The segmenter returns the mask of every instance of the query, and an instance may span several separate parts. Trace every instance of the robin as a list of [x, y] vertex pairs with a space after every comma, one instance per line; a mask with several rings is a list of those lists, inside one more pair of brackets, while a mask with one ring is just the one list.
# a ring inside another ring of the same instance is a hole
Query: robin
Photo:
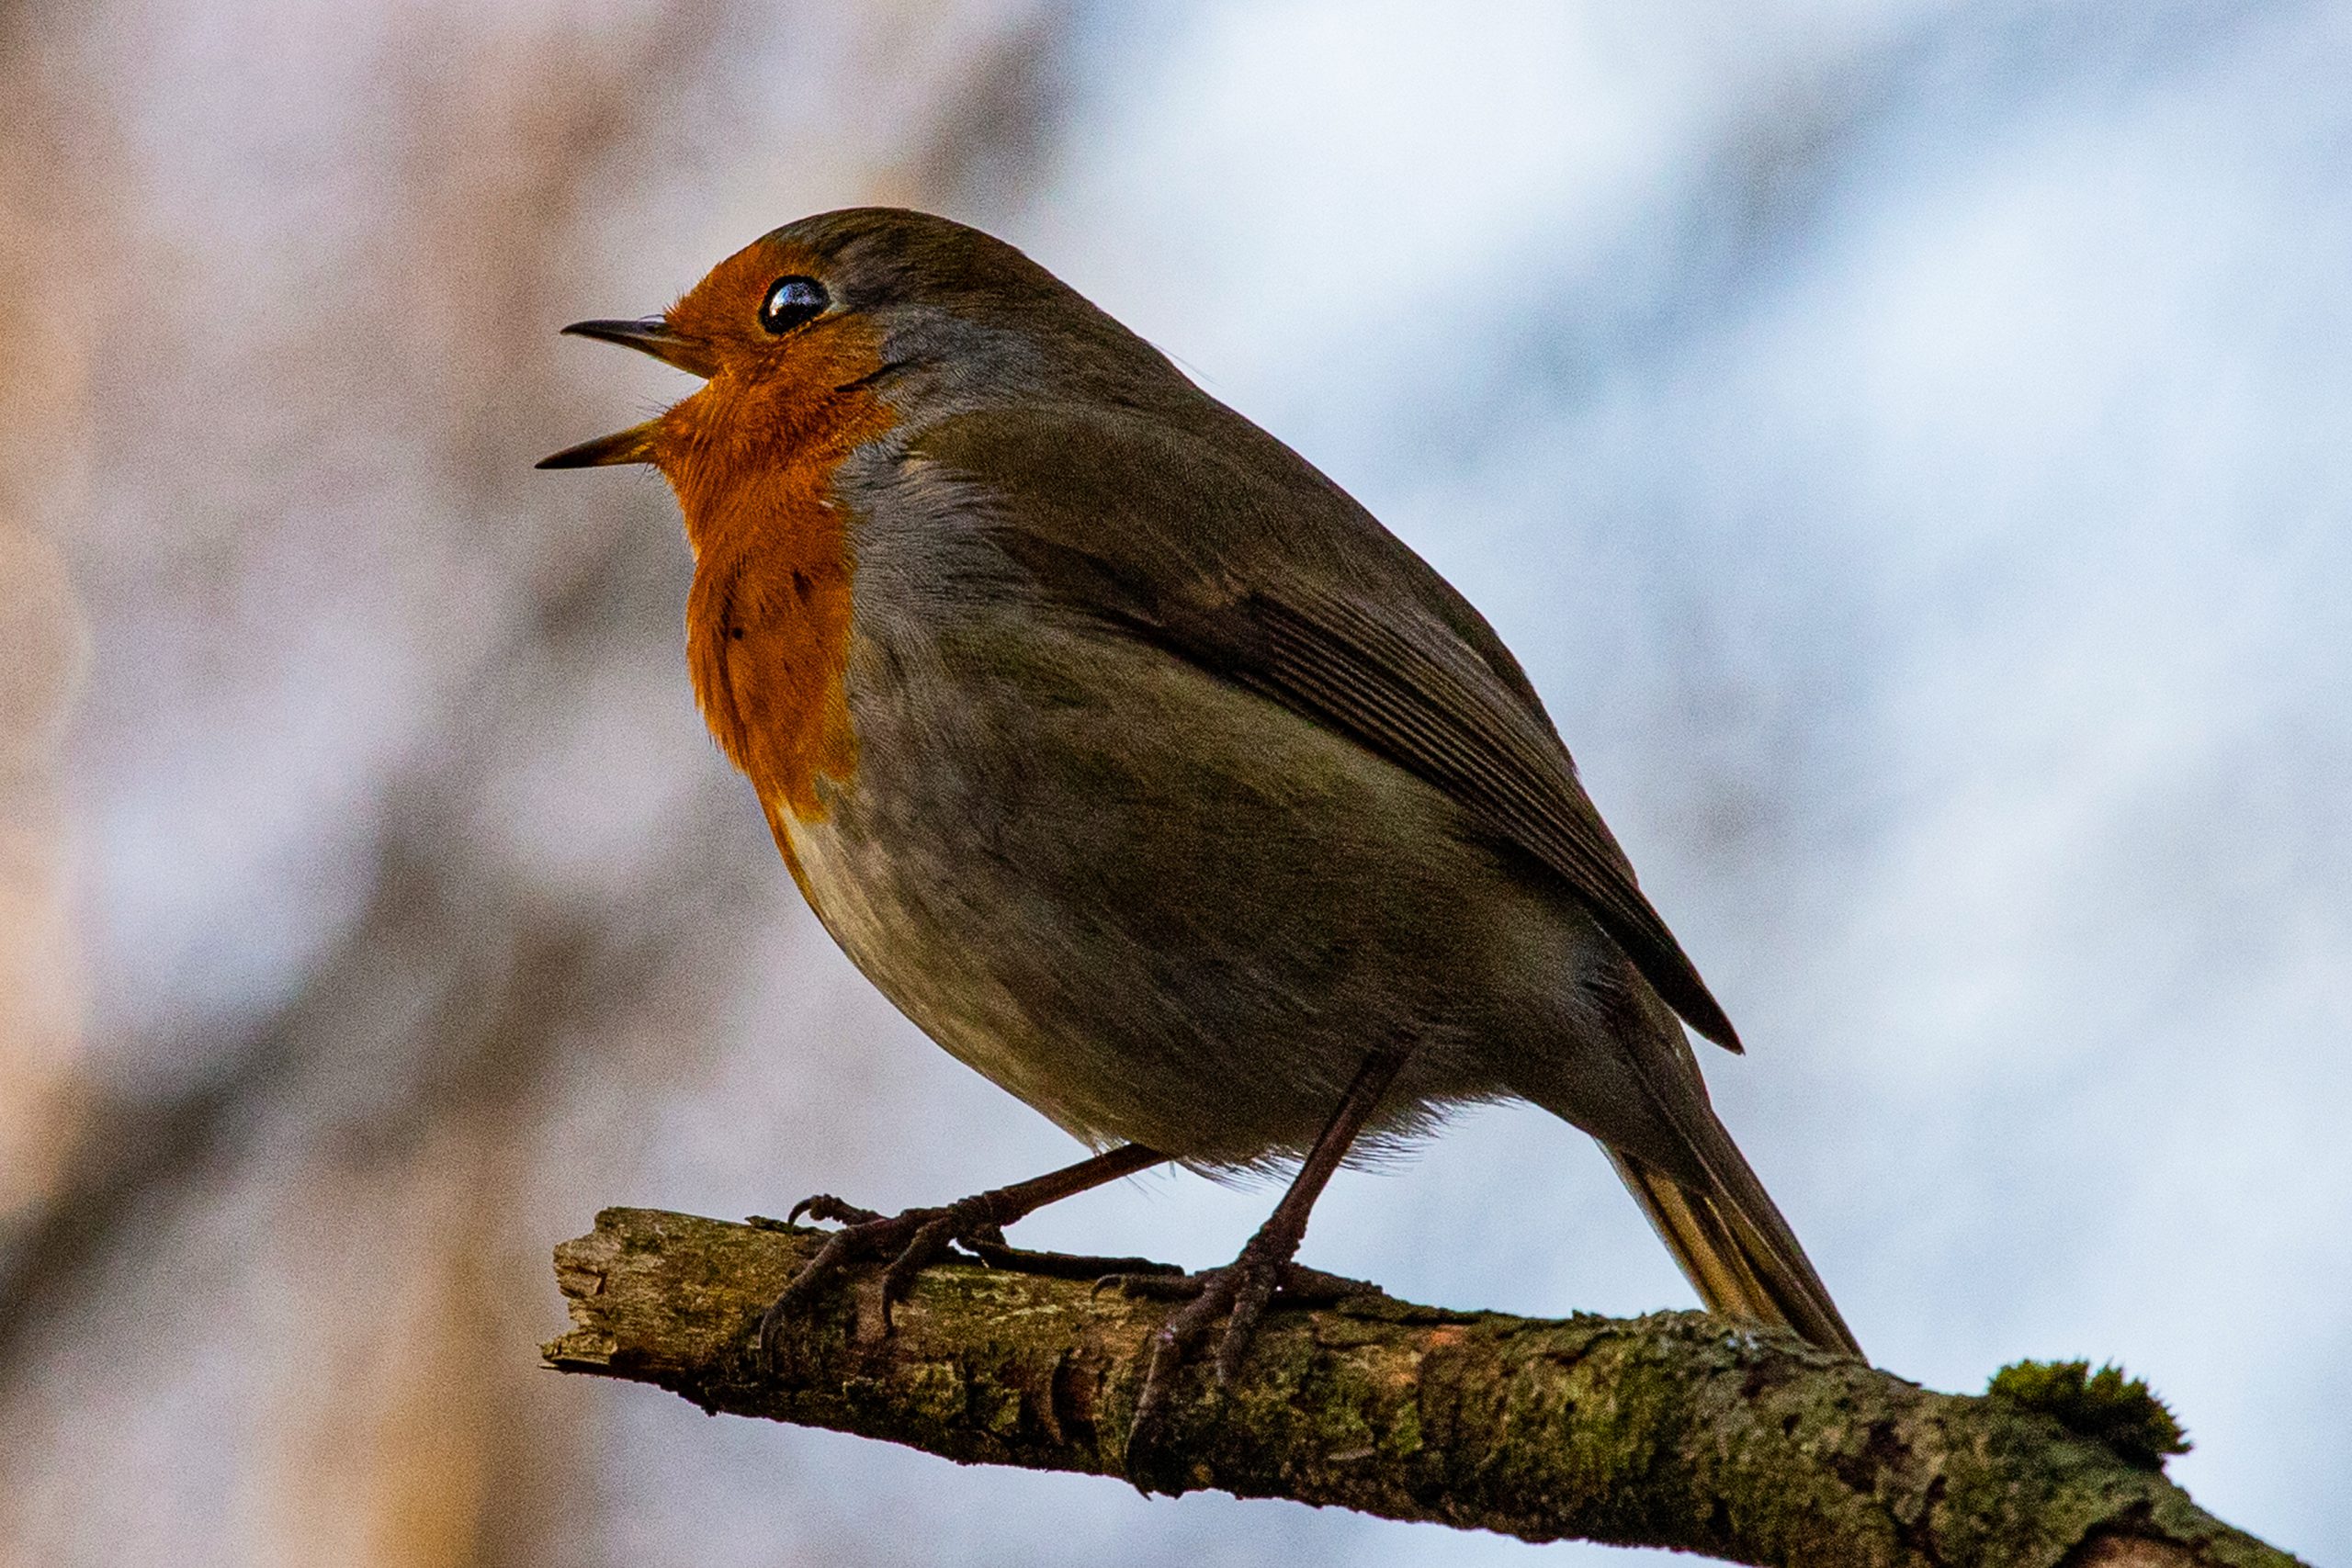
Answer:
[[1343, 490], [1019, 251], [971, 228], [914, 211], [861, 208], [789, 223], [724, 261], [663, 315], [563, 329], [645, 352], [707, 382], [653, 420], [548, 457], [541, 468], [653, 464], [674, 488], [696, 566], [686, 611], [689, 672], [712, 735], [755, 787], [785, 863], [821, 923], [863, 972], [934, 1041], [1099, 1152], [1037, 1179], [887, 1218], [827, 1197], [802, 1208], [843, 1226], [767, 1313], [763, 1347], [846, 1265], [882, 1260], [885, 1305], [956, 1244], [1018, 1262], [1001, 1228], [1054, 1201], [1165, 1161], [1223, 1174], [1296, 1165], [1283, 1198], [1232, 1265], [1160, 1283], [1184, 1300], [1157, 1334], [1130, 1442], [1155, 1437], [1180, 1363], [1222, 1323], [1216, 1370], [1230, 1380], [1268, 1303], [1330, 1281], [1294, 1264], [1313, 1202], [1340, 1165], [1414, 1139], [1452, 1105], [1520, 1097], [1596, 1137], [1707, 1306], [1856, 1356], [1860, 1349], [1794, 1235], [1713, 1111], [1683, 1027], [1737, 1052], [1735, 1030], [1638, 885], [1520, 665], [1478, 612]]

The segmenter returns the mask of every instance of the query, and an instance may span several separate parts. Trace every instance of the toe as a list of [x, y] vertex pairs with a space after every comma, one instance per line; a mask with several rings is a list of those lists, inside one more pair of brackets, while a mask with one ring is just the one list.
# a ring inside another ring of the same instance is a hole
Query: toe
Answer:
[[1254, 1268], [1244, 1272], [1235, 1290], [1233, 1304], [1219, 1345], [1214, 1371], [1220, 1389], [1231, 1386], [1255, 1337], [1263, 1310], [1274, 1295], [1281, 1271], [1275, 1268]]
[[1282, 1268], [1277, 1293], [1285, 1304], [1312, 1307], [1330, 1305], [1344, 1300], [1385, 1294], [1376, 1284], [1291, 1263]]
[[945, 1255], [954, 1237], [954, 1227], [946, 1215], [935, 1215], [917, 1225], [883, 1276], [882, 1294], [886, 1314], [891, 1303], [904, 1298], [913, 1286], [922, 1270]]
[[1190, 1301], [1208, 1288], [1215, 1270], [1193, 1275], [1170, 1266], [1155, 1266], [1151, 1271], [1115, 1270], [1095, 1278], [1093, 1293], [1113, 1291], [1138, 1299], [1170, 1301]]
[[1128, 1280], [1145, 1278], [1183, 1277], [1181, 1267], [1138, 1257], [1106, 1257], [1022, 1248], [1002, 1242], [1001, 1231], [994, 1235], [978, 1235], [957, 1238], [978, 1258], [993, 1269], [1059, 1279], [1093, 1280], [1097, 1291], [1124, 1287]]

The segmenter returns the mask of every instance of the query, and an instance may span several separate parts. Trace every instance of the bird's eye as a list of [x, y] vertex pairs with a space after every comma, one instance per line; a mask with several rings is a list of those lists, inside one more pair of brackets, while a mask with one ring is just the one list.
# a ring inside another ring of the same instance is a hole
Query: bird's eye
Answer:
[[760, 309], [760, 322], [768, 333], [782, 335], [825, 311], [830, 302], [826, 290], [816, 279], [803, 276], [787, 276], [772, 284]]

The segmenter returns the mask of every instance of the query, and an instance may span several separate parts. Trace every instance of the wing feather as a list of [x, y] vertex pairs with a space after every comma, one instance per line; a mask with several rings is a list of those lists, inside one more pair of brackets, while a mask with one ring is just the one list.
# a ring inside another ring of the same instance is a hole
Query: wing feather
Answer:
[[1737, 1036], [1694, 966], [1640, 889], [1629, 863], [1577, 780], [1572, 761], [1516, 662], [1465, 601], [1334, 484], [1254, 426], [1204, 398], [1219, 423], [1198, 431], [1155, 417], [1085, 409], [965, 414], [922, 434], [909, 449], [916, 467], [944, 469], [961, 513], [1074, 612], [1102, 616], [1193, 663], [1342, 733], [1449, 795], [1480, 829], [1551, 871], [1667, 1001], [1700, 1033], [1736, 1052]]

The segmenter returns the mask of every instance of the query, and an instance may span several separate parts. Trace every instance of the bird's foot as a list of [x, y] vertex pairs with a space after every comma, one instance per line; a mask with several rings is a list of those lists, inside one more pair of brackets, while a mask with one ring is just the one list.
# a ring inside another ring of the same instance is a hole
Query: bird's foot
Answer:
[[878, 1319], [871, 1327], [877, 1336], [890, 1333], [892, 1303], [907, 1296], [922, 1269], [951, 1256], [956, 1243], [1001, 1244], [1002, 1236], [987, 1193], [942, 1206], [915, 1207], [888, 1217], [825, 1193], [797, 1203], [782, 1223], [756, 1215], [749, 1222], [759, 1228], [789, 1229], [804, 1216], [842, 1225], [769, 1306], [759, 1324], [758, 1345], [763, 1360], [772, 1366], [786, 1323], [811, 1305], [832, 1280], [860, 1265], [888, 1259], [877, 1283]]
[[1148, 1474], [1157, 1469], [1168, 1435], [1168, 1411], [1176, 1379], [1194, 1346], [1224, 1319], [1213, 1365], [1218, 1390], [1231, 1386], [1251, 1345], [1261, 1316], [1269, 1305], [1325, 1306], [1351, 1297], [1381, 1293], [1374, 1284], [1306, 1268], [1289, 1259], [1297, 1239], [1261, 1231], [1231, 1265], [1191, 1274], [1117, 1273], [1098, 1281], [1098, 1288], [1116, 1288], [1129, 1295], [1184, 1302], [1149, 1338], [1150, 1355], [1127, 1440], [1126, 1467], [1131, 1481], [1148, 1493]]
[[997, 1193], [984, 1193], [946, 1205], [912, 1208], [889, 1217], [827, 1194], [814, 1195], [795, 1205], [784, 1221], [752, 1215], [747, 1223], [763, 1229], [792, 1229], [803, 1216], [842, 1224], [763, 1315], [758, 1337], [762, 1358], [772, 1366], [784, 1325], [812, 1303], [831, 1280], [862, 1264], [889, 1259], [877, 1282], [876, 1336], [890, 1333], [892, 1304], [908, 1295], [923, 1268], [956, 1256], [957, 1247], [987, 1267], [1067, 1279], [1094, 1279], [1107, 1274], [1136, 1281], [1183, 1275], [1178, 1267], [1136, 1257], [1099, 1257], [1013, 1247], [1006, 1240], [998, 1217]]

